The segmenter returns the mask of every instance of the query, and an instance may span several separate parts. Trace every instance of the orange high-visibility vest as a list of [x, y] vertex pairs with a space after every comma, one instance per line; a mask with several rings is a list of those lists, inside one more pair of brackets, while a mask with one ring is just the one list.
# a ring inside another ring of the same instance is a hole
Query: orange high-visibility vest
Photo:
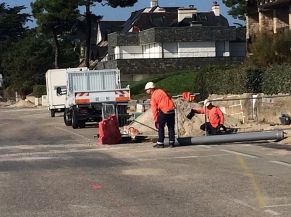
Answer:
[[151, 96], [151, 108], [154, 120], [155, 121], [157, 121], [158, 117], [158, 111], [160, 110], [164, 113], [166, 113], [170, 111], [175, 109], [175, 106], [173, 101], [171, 98], [164, 90], [160, 89], [155, 89]]
[[[222, 112], [219, 107], [214, 106], [214, 107], [210, 109], [206, 109], [207, 111], [208, 120], [213, 127], [215, 128], [220, 124], [224, 125], [224, 116]], [[203, 108], [199, 109], [196, 110], [196, 111], [201, 114], [205, 114], [205, 109]]]

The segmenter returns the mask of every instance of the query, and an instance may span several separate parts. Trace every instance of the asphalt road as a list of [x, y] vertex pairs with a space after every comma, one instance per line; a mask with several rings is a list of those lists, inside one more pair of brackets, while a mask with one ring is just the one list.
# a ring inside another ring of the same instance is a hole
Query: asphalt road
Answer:
[[204, 145], [159, 149], [152, 148], [153, 143], [137, 143], [114, 145], [96, 145], [97, 139], [93, 137], [98, 132], [94, 126], [74, 130], [70, 127], [64, 126], [62, 116], [51, 118], [47, 110], [43, 109], [9, 109], [0, 107], [0, 217], [157, 217], [206, 217], [219, 216], [223, 217], [234, 216], [244, 217], [275, 216], [291, 216], [291, 145], [281, 145], [270, 142], [265, 142], [246, 144]]

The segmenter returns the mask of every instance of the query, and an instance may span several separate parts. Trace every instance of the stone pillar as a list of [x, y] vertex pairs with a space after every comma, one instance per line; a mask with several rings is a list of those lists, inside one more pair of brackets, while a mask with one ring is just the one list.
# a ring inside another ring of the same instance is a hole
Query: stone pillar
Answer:
[[264, 21], [264, 19], [263, 21], [264, 17], [261, 11], [259, 11], [259, 32], [262, 32], [263, 31], [263, 27]]
[[289, 30], [291, 30], [291, 4], [289, 7]]
[[278, 24], [277, 26], [278, 22], [277, 11], [276, 9], [273, 9], [273, 33], [276, 34], [277, 32]]

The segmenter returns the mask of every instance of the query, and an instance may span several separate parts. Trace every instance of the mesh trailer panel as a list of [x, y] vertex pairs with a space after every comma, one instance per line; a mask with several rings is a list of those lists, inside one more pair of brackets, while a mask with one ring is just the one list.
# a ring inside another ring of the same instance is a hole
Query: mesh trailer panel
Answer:
[[107, 69], [105, 70], [94, 70], [82, 72], [78, 71], [72, 72], [68, 72], [69, 91], [71, 92], [78, 91], [89, 91], [108, 90], [119, 89], [120, 87], [120, 71], [116, 69]]

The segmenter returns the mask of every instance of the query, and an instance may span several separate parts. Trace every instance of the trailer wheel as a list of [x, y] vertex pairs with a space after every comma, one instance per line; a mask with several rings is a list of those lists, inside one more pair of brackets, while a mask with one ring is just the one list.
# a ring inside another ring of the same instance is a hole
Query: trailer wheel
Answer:
[[77, 129], [79, 125], [77, 115], [76, 116], [75, 111], [73, 111], [72, 118], [72, 127], [73, 129]]
[[50, 111], [51, 113], [51, 117], [55, 117], [55, 110], [51, 109]]
[[66, 126], [71, 126], [72, 124], [72, 119], [69, 111], [67, 110], [69, 109], [65, 109], [64, 114], [64, 122]]

